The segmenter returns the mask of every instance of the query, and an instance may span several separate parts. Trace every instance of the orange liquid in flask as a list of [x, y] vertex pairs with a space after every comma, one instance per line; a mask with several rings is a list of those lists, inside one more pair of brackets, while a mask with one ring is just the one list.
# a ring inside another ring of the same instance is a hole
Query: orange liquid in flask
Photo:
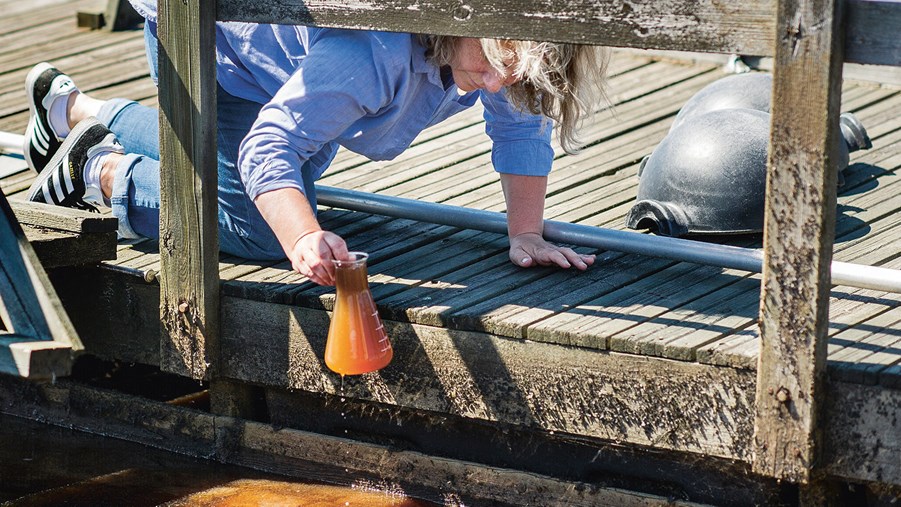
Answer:
[[362, 252], [350, 252], [351, 261], [336, 261], [336, 300], [329, 330], [325, 352], [325, 364], [333, 371], [342, 375], [355, 375], [379, 370], [389, 364], [393, 356], [393, 351], [379, 316], [368, 285], [366, 261], [369, 255]]

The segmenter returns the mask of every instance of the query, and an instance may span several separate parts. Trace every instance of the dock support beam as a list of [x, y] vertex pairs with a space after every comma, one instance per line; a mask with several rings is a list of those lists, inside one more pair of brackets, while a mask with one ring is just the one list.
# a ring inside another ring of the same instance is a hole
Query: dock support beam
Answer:
[[196, 378], [208, 377], [208, 365], [214, 363], [219, 323], [219, 298], [217, 212], [216, 88], [215, 45], [215, 0], [162, 0], [159, 4], [159, 84], [161, 176], [160, 245], [161, 275], [161, 367], [166, 371]]
[[764, 259], [760, 317], [761, 339], [756, 400], [754, 471], [805, 485], [815, 479], [811, 469], [817, 465], [821, 427], [819, 412], [822, 405], [826, 356], [830, 279], [836, 203], [836, 175], [833, 161], [837, 155], [838, 122], [841, 93], [843, 32], [841, 22], [842, 0], [779, 0], [777, 14], [772, 118], [768, 165], [764, 241]]

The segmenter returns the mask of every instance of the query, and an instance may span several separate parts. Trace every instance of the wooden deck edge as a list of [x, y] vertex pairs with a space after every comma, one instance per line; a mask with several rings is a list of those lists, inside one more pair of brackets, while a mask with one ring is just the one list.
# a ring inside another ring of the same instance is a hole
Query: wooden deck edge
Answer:
[[46, 269], [64, 266], [91, 264], [95, 264], [105, 260], [112, 260], [116, 258], [117, 252], [117, 236], [115, 232], [89, 233], [80, 234], [66, 231], [50, 230], [27, 225], [23, 225], [23, 230], [28, 240], [31, 244], [40, 263]]
[[53, 341], [36, 341], [32, 338], [13, 335], [6, 335], [0, 334], [0, 373], [15, 375], [25, 378], [39, 380], [48, 380], [69, 375], [71, 371], [72, 348], [69, 344], [65, 344]]
[[471, 418], [592, 437], [607, 440], [749, 461], [749, 454], [755, 378], [754, 371], [711, 367], [697, 364], [497, 337], [489, 334], [454, 330], [384, 320], [395, 351], [393, 363], [380, 372], [343, 379], [326, 369], [322, 360], [329, 321], [326, 311], [223, 297], [220, 375], [252, 383], [336, 395]]
[[116, 232], [118, 225], [117, 219], [110, 215], [103, 215], [83, 210], [13, 199], [10, 204], [20, 224], [76, 233], [91, 233]]
[[368, 484], [445, 504], [504, 505], [512, 501], [519, 505], [562, 506], [616, 505], [621, 506], [692, 506], [701, 504], [585, 483], [565, 481], [537, 474], [426, 455], [414, 451], [398, 450], [385, 446], [224, 417], [64, 381], [53, 384], [38, 384], [0, 377], [0, 409], [3, 413], [136, 442], [169, 451], [296, 477], [311, 465], [329, 468], [321, 470], [337, 480], [354, 478], [357, 485]]
[[117, 244], [117, 218], [76, 209], [12, 199], [9, 203], [28, 240], [31, 244], [39, 261], [45, 269], [69, 265], [92, 264], [116, 258]]
[[901, 486], [901, 391], [834, 381], [828, 383], [823, 397], [825, 406], [824, 452], [823, 461], [825, 470], [830, 474], [850, 479], [862, 480]]
[[[222, 302], [221, 376], [258, 385], [366, 400], [378, 403], [576, 435], [606, 441], [721, 457], [749, 463], [756, 379], [754, 371], [517, 340], [472, 332], [462, 332], [405, 323], [385, 322], [395, 349], [394, 363], [379, 373], [344, 380], [326, 370], [321, 361], [328, 323], [326, 311], [225, 297]], [[80, 268], [54, 272], [54, 282], [91, 355], [158, 366], [159, 336], [159, 288], [139, 278], [105, 270]], [[825, 470], [836, 477], [901, 485], [901, 439], [891, 436], [899, 435], [901, 392], [880, 386], [858, 386], [829, 379], [827, 386]], [[107, 320], [92, 317], [98, 305], [106, 310]]]

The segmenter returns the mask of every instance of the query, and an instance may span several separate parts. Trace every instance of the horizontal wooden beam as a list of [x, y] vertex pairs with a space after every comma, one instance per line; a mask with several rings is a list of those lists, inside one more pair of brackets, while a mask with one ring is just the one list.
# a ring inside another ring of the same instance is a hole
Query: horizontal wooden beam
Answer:
[[331, 483], [344, 484], [352, 480], [356, 486], [385, 485], [380, 488], [442, 504], [505, 503], [520, 500], [536, 505], [651, 507], [687, 507], [701, 504], [603, 485], [601, 480], [594, 482], [567, 481], [545, 475], [429, 455], [388, 445], [369, 443], [221, 416], [66, 381], [51, 385], [15, 385], [16, 380], [0, 378], [0, 405], [5, 413], [47, 421], [166, 450], [304, 479], [325, 478]]
[[[388, 321], [389, 334], [395, 349], [395, 362], [379, 375], [345, 379], [343, 396], [381, 405], [455, 415], [601, 439], [718, 454], [748, 462], [755, 381], [755, 371], [582, 349], [496, 337], [487, 333], [459, 332]], [[342, 396], [340, 379], [326, 370], [321, 360], [329, 320], [326, 312], [273, 303], [264, 303], [227, 296], [223, 298], [223, 376], [252, 384], [324, 395]], [[93, 268], [89, 270], [64, 269], [54, 279], [89, 352], [110, 359], [158, 365], [159, 287], [132, 276]], [[826, 387], [826, 470], [840, 478], [901, 484], [901, 441], [883, 436], [899, 434], [901, 391], [881, 386], [858, 386], [832, 381]], [[666, 384], [665, 394], [653, 397], [654, 386]], [[97, 320], [96, 308], [103, 308], [109, 317]], [[659, 399], [675, 400], [664, 406]]]
[[264, 385], [361, 398], [387, 404], [533, 428], [749, 461], [753, 418], [754, 371], [725, 368], [712, 368], [694, 363], [652, 360], [642, 357], [494, 337], [490, 335], [384, 320], [395, 351], [394, 363], [377, 374], [340, 378], [326, 369], [322, 360], [329, 320], [325, 311], [237, 299], [226, 296], [222, 300], [221, 374], [226, 377]]
[[355, 0], [347, 1], [325, 0], [263, 0], [252, 2], [237, 0], [219, 0], [217, 14], [218, 20], [287, 24], [296, 24], [391, 31], [599, 44], [608, 46], [768, 55], [772, 54], [775, 4], [774, 0], [758, 0], [738, 2], [723, 2], [711, 0], [613, 1], [576, 0], [567, 2], [548, 2], [544, 0], [480, 0], [451, 2], [430, 0]]
[[853, 0], [846, 3], [845, 24], [844, 61], [863, 64], [901, 66], [901, 9], [901, 0]]
[[[348, 1], [326, 0], [263, 0], [252, 2], [237, 0], [218, 0], [218, 20], [309, 25], [465, 36], [498, 37], [596, 44], [616, 47], [769, 56], [774, 54], [775, 0], [731, 2], [672, 0], [654, 2], [577, 0], [572, 2], [548, 2], [540, 0], [485, 0], [448, 2], [407, 0], [362, 0]], [[898, 43], [898, 28], [901, 24], [901, 3], [896, 0], [846, 0], [846, 62], [901, 66], [901, 47]]]
[[9, 203], [16, 218], [20, 224], [75, 233], [91, 233], [116, 232], [118, 227], [118, 220], [111, 215], [103, 215], [83, 210], [40, 203], [18, 200], [10, 200]]
[[115, 259], [117, 255], [117, 236], [115, 232], [79, 234], [56, 230], [25, 226], [23, 230], [35, 253], [42, 266], [46, 269], [65, 266], [97, 264], [102, 261]]
[[71, 370], [71, 363], [72, 349], [70, 345], [52, 341], [37, 341], [33, 338], [9, 334], [0, 334], [0, 373], [10, 374], [30, 379], [53, 379], [69, 375]]

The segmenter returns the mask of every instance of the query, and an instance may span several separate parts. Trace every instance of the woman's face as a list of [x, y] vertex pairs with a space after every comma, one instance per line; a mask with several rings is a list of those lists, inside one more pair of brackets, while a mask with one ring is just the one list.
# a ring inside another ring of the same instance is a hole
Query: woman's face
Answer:
[[[462, 91], [467, 92], [483, 89], [492, 93], [498, 92], [502, 88], [513, 84], [519, 79], [511, 75], [505, 75], [492, 68], [483, 53], [479, 39], [475, 38], [458, 38], [456, 42], [456, 49], [453, 61], [449, 63], [456, 86]], [[512, 61], [505, 63], [512, 64]]]

